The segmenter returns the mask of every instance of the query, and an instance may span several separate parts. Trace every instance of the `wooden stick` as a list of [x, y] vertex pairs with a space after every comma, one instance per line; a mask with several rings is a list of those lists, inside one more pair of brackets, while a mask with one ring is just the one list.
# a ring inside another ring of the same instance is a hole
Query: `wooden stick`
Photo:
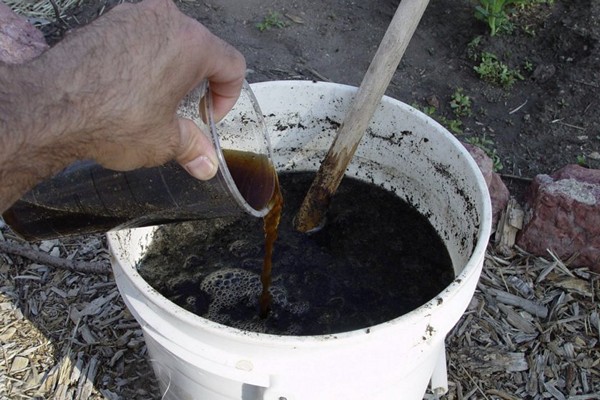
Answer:
[[394, 73], [427, 6], [429, 0], [402, 0], [398, 7], [392, 20], [364, 77], [360, 87], [326, 157], [323, 161], [295, 219], [295, 228], [302, 232], [308, 232], [319, 229], [323, 225], [325, 215], [332, 197], [337, 189], [363, 135], [392, 78]]

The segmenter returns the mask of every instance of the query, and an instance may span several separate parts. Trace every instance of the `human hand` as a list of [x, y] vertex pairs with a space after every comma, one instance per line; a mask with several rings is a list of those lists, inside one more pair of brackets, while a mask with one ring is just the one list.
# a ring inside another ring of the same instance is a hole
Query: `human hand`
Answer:
[[123, 170], [154, 166], [175, 158], [194, 176], [200, 179], [209, 179], [217, 172], [217, 159], [211, 142], [192, 121], [178, 118], [175, 113], [182, 98], [204, 79], [209, 80], [214, 101], [214, 117], [219, 120], [230, 110], [239, 96], [245, 73], [245, 60], [239, 52], [215, 36], [199, 23], [181, 13], [171, 0], [145, 0], [140, 3], [120, 5], [90, 24], [69, 34], [59, 43], [33, 60], [21, 65], [0, 64], [0, 211], [4, 210], [37, 183], [79, 159], [93, 159], [107, 168]]
[[183, 97], [204, 79], [209, 80], [213, 97], [215, 118], [220, 119], [230, 110], [238, 98], [245, 75], [245, 60], [238, 51], [211, 33], [200, 23], [182, 14], [171, 0], [146, 0], [137, 4], [121, 4], [86, 27], [69, 35], [55, 47], [54, 58], [62, 58], [62, 62], [56, 61], [64, 70], [71, 71], [71, 76], [65, 75], [58, 84], [72, 97], [71, 103], [80, 114], [77, 119], [80, 126], [73, 129], [78, 143], [78, 158], [92, 158], [107, 168], [122, 170], [158, 165], [175, 158], [196, 178], [209, 179], [217, 172], [217, 157], [211, 141], [192, 121], [176, 117], [176, 110]]

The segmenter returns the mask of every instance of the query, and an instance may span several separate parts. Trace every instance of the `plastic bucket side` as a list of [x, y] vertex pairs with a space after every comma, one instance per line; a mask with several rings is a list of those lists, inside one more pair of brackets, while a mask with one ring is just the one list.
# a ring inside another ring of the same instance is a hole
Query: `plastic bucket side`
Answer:
[[[135, 271], [135, 266], [150, 238], [152, 230], [111, 233], [109, 238], [117, 283], [130, 309], [143, 326], [153, 364], [161, 381], [171, 384], [165, 398], [238, 399], [329, 399], [334, 398], [357, 399], [421, 399], [431, 376], [446, 376], [443, 341], [470, 301], [480, 272], [490, 227], [490, 206], [485, 184], [475, 164], [452, 136], [424, 115], [397, 101], [385, 98], [349, 169], [350, 174], [386, 187], [416, 205], [433, 223], [445, 240], [453, 259], [457, 275], [456, 280], [433, 300], [411, 313], [372, 328], [337, 335], [306, 337], [284, 337], [243, 332], [206, 321], [172, 304], [148, 286]], [[326, 152], [356, 88], [333, 84], [286, 81], [252, 85], [273, 132], [271, 139], [278, 168], [288, 170], [315, 170]]]
[[[443, 354], [443, 337], [427, 331], [430, 319], [417, 315], [404, 321], [397, 328], [393, 322], [355, 332], [315, 337], [284, 337], [246, 333], [222, 326], [211, 326], [210, 321], [196, 321], [197, 317], [180, 308], [168, 313], [157, 303], [153, 289], [135, 287], [130, 280], [129, 270], [127, 274], [116, 277], [125, 302], [142, 326], [151, 362], [160, 384], [165, 399], [262, 399], [266, 400], [293, 399], [329, 399], [334, 398], [359, 399], [367, 397], [373, 399], [421, 399], [434, 368]], [[422, 336], [415, 345], [414, 337], [416, 332]]]

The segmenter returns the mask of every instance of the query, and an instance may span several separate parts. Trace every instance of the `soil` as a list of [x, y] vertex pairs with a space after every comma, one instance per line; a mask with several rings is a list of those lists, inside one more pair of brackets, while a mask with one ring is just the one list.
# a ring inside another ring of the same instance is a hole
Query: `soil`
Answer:
[[[579, 163], [594, 168], [600, 168], [600, 116], [599, 112], [600, 64], [600, 3], [592, 0], [548, 1], [519, 11], [511, 20], [513, 32], [490, 36], [487, 24], [475, 18], [473, 0], [431, 0], [387, 91], [388, 95], [423, 109], [434, 110], [432, 116], [448, 127], [459, 125], [459, 139], [480, 143], [491, 154], [495, 153], [498, 167], [511, 191], [518, 193], [535, 174], [550, 173], [567, 164]], [[367, 2], [340, 0], [250, 0], [190, 1], [182, 0], [177, 2], [183, 11], [201, 22], [241, 51], [247, 59], [249, 82], [289, 79], [329, 80], [334, 82], [358, 86], [398, 5], [398, 0], [379, 0]], [[482, 80], [474, 69], [480, 62], [483, 51], [492, 53], [509, 68], [518, 71], [522, 77], [509, 88], [500, 87]], [[118, 3], [114, 0], [94, 1], [84, 0], [65, 21], [71, 27], [85, 24]], [[471, 99], [470, 115], [456, 116], [450, 103], [458, 88]], [[50, 44], [59, 39], [64, 31], [58, 23], [44, 27]], [[271, 13], [278, 13], [276, 20], [284, 25], [260, 31], [257, 26]]]
[[273, 256], [272, 295], [271, 310], [265, 319], [259, 317], [259, 300], [265, 241], [261, 220], [249, 216], [207, 220], [162, 226], [139, 267], [140, 274], [160, 293], [182, 307], [211, 320], [246, 330], [288, 335], [310, 335], [338, 333], [372, 326], [398, 317], [424, 304], [441, 292], [455, 278], [450, 257], [441, 239], [426, 218], [414, 208], [390, 192], [375, 185], [348, 178], [343, 180], [329, 209], [325, 226], [319, 231], [310, 235], [298, 232], [293, 226], [293, 219], [314, 177], [314, 173], [281, 173], [280, 182], [285, 203]]

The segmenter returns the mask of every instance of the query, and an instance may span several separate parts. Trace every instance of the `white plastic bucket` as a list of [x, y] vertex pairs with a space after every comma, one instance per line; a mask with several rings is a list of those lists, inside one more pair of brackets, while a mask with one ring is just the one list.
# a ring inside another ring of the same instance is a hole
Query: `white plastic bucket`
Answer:
[[[346, 173], [361, 179], [381, 185], [407, 200], [427, 216], [444, 241], [452, 258], [456, 279], [433, 300], [413, 311], [393, 320], [365, 329], [331, 335], [313, 336], [277, 336], [244, 331], [218, 324], [192, 314], [166, 299], [142, 279], [135, 268], [152, 238], [154, 228], [143, 228], [109, 233], [108, 239], [116, 282], [125, 302], [143, 329], [151, 362], [158, 378], [165, 399], [313, 400], [422, 399], [429, 382], [437, 394], [447, 391], [446, 365], [444, 339], [463, 313], [473, 295], [482, 267], [491, 224], [491, 206], [486, 186], [478, 167], [460, 143], [440, 125], [422, 113], [398, 101], [385, 97], [378, 109]], [[336, 84], [305, 81], [277, 81], [252, 85], [270, 128], [276, 166], [280, 170], [316, 170], [330, 145], [338, 123], [342, 121], [356, 88]]]

